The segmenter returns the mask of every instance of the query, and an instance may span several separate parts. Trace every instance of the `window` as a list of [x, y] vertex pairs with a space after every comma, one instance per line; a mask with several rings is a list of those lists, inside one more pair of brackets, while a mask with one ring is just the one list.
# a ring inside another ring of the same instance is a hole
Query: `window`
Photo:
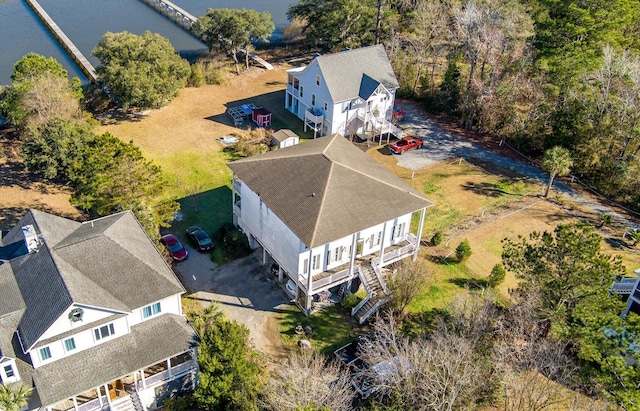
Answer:
[[318, 74], [316, 77], [316, 85], [319, 86], [320, 84], [320, 77]]
[[12, 366], [10, 365], [8, 365], [4, 367], [4, 371], [7, 378], [10, 378], [15, 377], [15, 374]]
[[312, 106], [315, 106], [316, 102], [316, 98], [315, 94], [312, 94], [312, 98], [311, 102]]
[[309, 262], [308, 258], [306, 259], [304, 259], [303, 266], [303, 274], [308, 274], [308, 268]]
[[115, 334], [113, 323], [109, 324], [95, 329], [94, 330], [95, 339], [98, 340], [108, 337], [114, 334]]
[[395, 228], [393, 235], [393, 238], [396, 239], [403, 236], [404, 234], [405, 223], [401, 223], [403, 224], [398, 224]]
[[300, 86], [299, 93], [300, 91], [300, 97], [303, 97], [303, 93], [304, 89], [303, 91], [303, 86]]
[[44, 361], [49, 359], [52, 357], [51, 352], [49, 347], [44, 347], [39, 350], [41, 360]]
[[375, 244], [373, 244], [377, 246], [380, 245], [382, 234], [381, 230], [380, 232], [378, 232], [376, 237]]
[[151, 305], [147, 306], [142, 309], [143, 317], [143, 318], [147, 318], [153, 315], [155, 315], [161, 312], [161, 307], [160, 302], [158, 302]]
[[314, 255], [312, 258], [312, 269], [314, 270], [318, 270], [320, 267], [320, 255]]
[[327, 112], [328, 110], [328, 103], [326, 102], [324, 102], [324, 111]]
[[334, 257], [334, 261], [341, 261], [343, 256], [343, 247], [339, 246], [340, 247], [336, 247]]
[[72, 351], [72, 350], [76, 349], [74, 338], [71, 338], [64, 340], [64, 343], [66, 352]]

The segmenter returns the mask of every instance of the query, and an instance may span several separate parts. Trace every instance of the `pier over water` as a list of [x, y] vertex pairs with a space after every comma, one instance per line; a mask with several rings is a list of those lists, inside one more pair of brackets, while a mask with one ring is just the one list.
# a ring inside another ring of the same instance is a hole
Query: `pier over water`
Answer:
[[83, 72], [92, 83], [95, 83], [97, 79], [97, 74], [93, 66], [69, 38], [39, 4], [36, 0], [25, 0], [47, 27], [48, 29], [75, 61]]

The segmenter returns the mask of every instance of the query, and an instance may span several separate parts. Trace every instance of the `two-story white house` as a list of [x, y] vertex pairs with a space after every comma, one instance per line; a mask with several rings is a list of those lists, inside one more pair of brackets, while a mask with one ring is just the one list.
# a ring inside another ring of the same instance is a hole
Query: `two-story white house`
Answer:
[[[418, 233], [422, 231], [426, 210], [432, 203], [342, 136], [335, 135], [228, 163], [234, 175], [232, 185], [234, 222], [246, 233], [253, 248], [260, 247], [269, 255], [279, 264], [279, 280], [294, 285], [287, 288], [302, 309], [309, 314], [316, 296], [331, 289], [341, 296], [360, 280], [367, 291], [367, 298], [352, 312], [361, 322], [384, 303], [389, 294], [379, 269], [419, 251]], [[414, 233], [409, 232], [413, 222]]]
[[34, 389], [29, 401], [28, 409], [85, 411], [111, 409], [142, 411], [162, 406], [164, 398], [183, 389], [193, 388], [196, 382], [197, 368], [196, 334], [182, 314], [180, 296], [186, 291], [145, 233], [133, 214], [128, 211], [82, 223], [31, 209], [0, 241], [0, 377], [2, 384], [22, 383]]
[[399, 86], [383, 45], [376, 45], [330, 54], [317, 56], [306, 66], [287, 70], [288, 77], [285, 100], [285, 108], [304, 121], [304, 129], [311, 128], [314, 132], [314, 137], [339, 133], [345, 136], [356, 135], [363, 139], [391, 133], [399, 136], [400, 131], [391, 123], [396, 91]]

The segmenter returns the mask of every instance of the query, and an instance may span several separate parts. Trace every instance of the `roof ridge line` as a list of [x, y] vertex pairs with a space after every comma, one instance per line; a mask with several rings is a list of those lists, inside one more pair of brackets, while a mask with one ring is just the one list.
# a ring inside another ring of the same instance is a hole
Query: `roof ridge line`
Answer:
[[[320, 216], [323, 212], [323, 207], [326, 200], [329, 182], [335, 166], [335, 162], [330, 161], [330, 165], [329, 172], [326, 179], [324, 184], [323, 191], [324, 195], [323, 195], [319, 209], [318, 217], [314, 225], [310, 242], [309, 247], [314, 243], [317, 235], [319, 223], [321, 219]], [[334, 142], [332, 141], [330, 144]]]

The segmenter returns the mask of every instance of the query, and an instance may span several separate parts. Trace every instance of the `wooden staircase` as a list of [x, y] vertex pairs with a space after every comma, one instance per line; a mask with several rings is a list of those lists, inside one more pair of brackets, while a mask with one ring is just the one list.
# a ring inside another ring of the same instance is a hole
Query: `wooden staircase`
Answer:
[[359, 322], [361, 324], [378, 311], [380, 307], [390, 300], [393, 296], [386, 290], [386, 286], [381, 276], [377, 275], [374, 267], [369, 264], [363, 264], [361, 267], [361, 278], [367, 290], [367, 297], [357, 306], [352, 310], [352, 314]]

